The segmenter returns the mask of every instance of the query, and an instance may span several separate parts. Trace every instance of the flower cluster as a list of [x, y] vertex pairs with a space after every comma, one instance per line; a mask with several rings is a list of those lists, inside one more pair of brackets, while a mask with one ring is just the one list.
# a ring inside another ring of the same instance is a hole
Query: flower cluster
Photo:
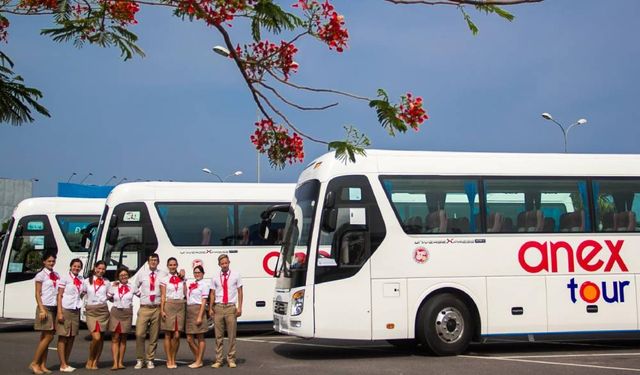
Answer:
[[302, 9], [309, 19], [312, 30], [318, 37], [328, 45], [330, 49], [334, 49], [338, 52], [343, 52], [349, 37], [348, 31], [344, 26], [344, 16], [336, 12], [334, 6], [327, 0], [321, 4], [316, 0], [298, 0], [293, 7]]
[[302, 162], [304, 158], [303, 141], [301, 137], [296, 133], [289, 137], [287, 129], [280, 125], [276, 125], [269, 119], [263, 119], [255, 124], [257, 128], [254, 133], [250, 138], [251, 142], [255, 145], [257, 150], [268, 155], [270, 161], [276, 166], [282, 168], [287, 163], [292, 164], [295, 162]]
[[137, 24], [138, 22], [135, 18], [136, 13], [138, 12], [140, 8], [138, 3], [134, 1], [126, 0], [108, 0], [106, 3], [108, 12], [111, 16], [114, 21], [119, 22], [123, 26], [130, 24]]
[[48, 9], [56, 9], [58, 5], [58, 0], [21, 0], [18, 5], [19, 8], [26, 8], [30, 10], [34, 10], [43, 8]]
[[278, 70], [282, 72], [285, 80], [287, 81], [291, 72], [296, 72], [298, 68], [298, 64], [294, 61], [294, 57], [298, 50], [293, 44], [282, 41], [279, 46], [276, 44], [265, 40], [245, 46], [241, 49], [239, 45], [236, 49], [236, 53], [241, 60], [245, 62], [245, 70], [250, 78], [256, 80], [260, 80], [266, 70]]
[[1, 16], [0, 17], [0, 42], [5, 41], [3, 42], [7, 42], [8, 33], [7, 30], [9, 26], [9, 20]]
[[257, 0], [178, 0], [177, 15], [186, 15], [194, 17], [197, 19], [204, 19], [210, 25], [219, 25], [223, 23], [232, 21], [238, 12], [245, 10], [246, 8], [255, 4]]
[[414, 98], [411, 93], [407, 93], [406, 96], [401, 96], [401, 103], [399, 106], [399, 111], [398, 118], [402, 120], [407, 126], [409, 126], [415, 130], [419, 130], [419, 125], [429, 118], [423, 107], [422, 97], [418, 97]]

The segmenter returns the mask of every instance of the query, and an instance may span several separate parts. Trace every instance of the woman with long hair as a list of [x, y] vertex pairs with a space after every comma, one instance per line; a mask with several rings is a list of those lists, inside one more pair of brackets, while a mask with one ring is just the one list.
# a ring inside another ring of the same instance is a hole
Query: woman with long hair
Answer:
[[177, 270], [178, 264], [177, 259], [172, 257], [167, 260], [167, 267], [170, 273], [160, 281], [161, 299], [161, 304], [160, 308], [161, 314], [161, 328], [164, 332], [164, 347], [167, 357], [167, 368], [172, 369], [177, 368], [176, 356], [179, 349], [180, 339], [180, 332], [184, 331], [185, 317], [185, 301], [186, 289], [183, 278]]
[[111, 348], [113, 360], [113, 365], [111, 370], [125, 369], [123, 362], [124, 355], [126, 350], [126, 343], [127, 335], [131, 330], [133, 313], [132, 304], [134, 292], [132, 285], [129, 284], [129, 271], [126, 267], [118, 268], [116, 275], [118, 281], [114, 282], [109, 289], [108, 294], [109, 299], [113, 302], [110, 313], [109, 322], [109, 329], [112, 334], [112, 343]]
[[108, 329], [109, 315], [107, 304], [107, 293], [109, 286], [109, 280], [103, 277], [106, 270], [106, 263], [101, 260], [95, 263], [91, 276], [83, 281], [83, 292], [87, 295], [86, 308], [86, 320], [87, 326], [92, 338], [89, 349], [89, 356], [86, 364], [86, 368], [92, 370], [98, 369], [98, 363], [103, 347], [103, 338], [102, 333]]
[[199, 368], [203, 366], [203, 358], [206, 346], [204, 335], [208, 330], [208, 324], [205, 315], [205, 307], [208, 297], [210, 288], [208, 283], [203, 280], [204, 274], [204, 268], [200, 265], [196, 265], [193, 270], [194, 279], [187, 280], [187, 315], [186, 332], [188, 345], [194, 356], [194, 362], [188, 366], [191, 368]]
[[55, 315], [57, 311], [57, 283], [60, 277], [53, 269], [56, 262], [56, 254], [52, 252], [47, 252], [42, 256], [43, 269], [35, 275], [35, 298], [37, 306], [34, 326], [34, 330], [40, 331], [40, 339], [33, 359], [29, 366], [30, 370], [35, 374], [48, 374], [52, 372], [46, 366], [48, 347], [54, 336], [55, 330]]
[[74, 343], [75, 337], [78, 333], [80, 320], [80, 310], [82, 306], [82, 283], [83, 279], [80, 273], [83, 267], [83, 263], [79, 258], [71, 259], [69, 272], [61, 277], [58, 282], [57, 305], [57, 319], [56, 332], [58, 336], [57, 350], [60, 363], [60, 372], [72, 372], [76, 369], [69, 365], [69, 358]]

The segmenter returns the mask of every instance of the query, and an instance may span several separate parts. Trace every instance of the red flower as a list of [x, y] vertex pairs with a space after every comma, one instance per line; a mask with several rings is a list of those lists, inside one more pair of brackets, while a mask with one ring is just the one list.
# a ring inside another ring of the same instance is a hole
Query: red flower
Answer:
[[282, 126], [273, 124], [272, 120], [264, 119], [256, 123], [257, 128], [254, 133], [250, 138], [251, 142], [255, 145], [257, 150], [262, 153], [266, 153], [273, 164], [282, 168], [287, 161], [291, 165], [295, 162], [301, 162], [304, 160], [303, 139], [296, 133], [289, 137], [288, 131]]
[[408, 126], [409, 126], [415, 130], [419, 130], [419, 125], [429, 118], [423, 107], [422, 97], [418, 97], [414, 99], [411, 93], [407, 93], [406, 96], [403, 96], [399, 108], [400, 113], [398, 114], [398, 118], [399, 118]]

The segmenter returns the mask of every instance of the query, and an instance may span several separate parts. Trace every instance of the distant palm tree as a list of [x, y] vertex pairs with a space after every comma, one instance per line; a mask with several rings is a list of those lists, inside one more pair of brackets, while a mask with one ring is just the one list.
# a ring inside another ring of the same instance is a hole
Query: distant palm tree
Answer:
[[15, 75], [11, 69], [14, 65], [7, 55], [0, 51], [0, 123], [10, 123], [15, 126], [23, 125], [25, 123], [35, 121], [31, 114], [32, 109], [45, 116], [50, 117], [48, 110], [43, 106], [37, 103], [38, 99], [42, 98], [42, 93], [37, 89], [28, 87], [23, 84], [24, 80], [21, 76]]

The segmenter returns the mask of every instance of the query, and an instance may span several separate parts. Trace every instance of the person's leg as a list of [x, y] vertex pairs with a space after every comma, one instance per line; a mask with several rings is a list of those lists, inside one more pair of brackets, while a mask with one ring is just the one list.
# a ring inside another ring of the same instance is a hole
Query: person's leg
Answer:
[[101, 333], [96, 331], [91, 333], [91, 337], [92, 339], [90, 343], [89, 352], [89, 356], [85, 367], [88, 369], [95, 369], [97, 361], [96, 359], [97, 355]]
[[120, 334], [116, 332], [113, 332], [112, 335], [111, 345], [111, 349], [113, 361], [112, 370], [116, 370], [118, 369], [119, 359], [120, 358], [119, 353], [120, 345], [119, 347], [120, 341]]
[[234, 307], [227, 307], [225, 313], [225, 322], [229, 344], [228, 348], [227, 361], [231, 367], [236, 364], [236, 329], [237, 325], [236, 308]]
[[190, 334], [187, 334], [187, 341], [189, 348], [192, 353], [194, 357], [194, 361], [197, 356], [197, 345], [194, 339], [194, 335]]
[[167, 367], [171, 367], [172, 363], [171, 362], [171, 336], [172, 332], [170, 331], [166, 331], [165, 329], [164, 334], [164, 336], [163, 345], [165, 353], [167, 357], [167, 361], [166, 363]]
[[97, 344], [95, 358], [93, 368], [98, 369], [98, 363], [103, 350], [104, 340], [102, 333], [97, 333], [99, 334], [98, 338], [98, 342]]
[[160, 328], [160, 311], [159, 307], [154, 308], [156, 309], [151, 309], [151, 313], [149, 317], [149, 345], [147, 351], [147, 361], [153, 361], [155, 357]]
[[67, 337], [65, 348], [66, 349], [65, 354], [66, 363], [69, 364], [70, 353], [71, 353], [74, 344], [75, 338], [75, 336], [69, 336], [71, 337]]
[[196, 362], [200, 364], [201, 365], [203, 364], [203, 360], [204, 354], [206, 347], [206, 343], [204, 338], [204, 334], [198, 334], [197, 337], [198, 352], [197, 353]]
[[145, 361], [145, 341], [147, 329], [149, 322], [150, 316], [150, 312], [147, 308], [141, 307], [138, 312], [136, 327], [136, 359], [139, 361]]
[[127, 335], [125, 334], [121, 334], [120, 337], [119, 348], [118, 365], [118, 369], [124, 369], [125, 367], [123, 363], [124, 356], [126, 351], [126, 345]]
[[173, 334], [171, 342], [172, 362], [173, 366], [177, 366], [176, 360], [178, 349], [179, 351], [180, 339], [180, 332], [178, 331], [174, 331]]
[[64, 369], [64, 368], [68, 367], [67, 359], [66, 355], [67, 351], [66, 346], [67, 348], [68, 337], [58, 335], [57, 347], [57, 351], [60, 364], [60, 369]]
[[215, 352], [215, 363], [222, 364], [223, 362], [223, 342], [225, 329], [225, 325], [224, 312], [223, 308], [216, 305], [214, 308], [215, 309], [214, 318], [214, 326], [216, 347]]
[[48, 347], [54, 337], [55, 331], [46, 331], [44, 337], [44, 351], [43, 351], [40, 363], [40, 370], [45, 373], [49, 373], [51, 372], [46, 366], [47, 359], [48, 355]]

